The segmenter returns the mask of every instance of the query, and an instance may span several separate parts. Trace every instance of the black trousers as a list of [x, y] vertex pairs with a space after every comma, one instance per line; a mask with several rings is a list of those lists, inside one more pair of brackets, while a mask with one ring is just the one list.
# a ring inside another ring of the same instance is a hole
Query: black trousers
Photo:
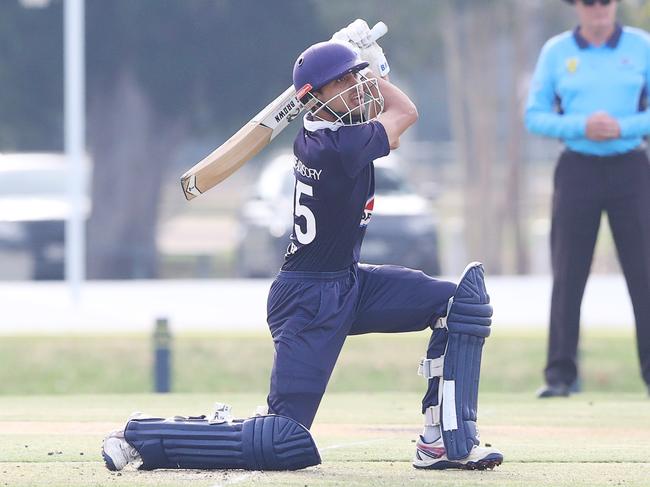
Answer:
[[545, 377], [548, 384], [571, 384], [577, 377], [576, 357], [579, 334], [580, 308], [591, 264], [602, 212], [607, 212], [618, 255], [632, 302], [636, 324], [637, 344], [642, 376], [646, 384], [650, 384], [650, 164], [645, 151], [634, 151], [619, 155], [603, 157], [586, 155], [566, 150], [561, 155], [555, 169], [551, 237], [551, 249], [553, 282], [547, 362]]

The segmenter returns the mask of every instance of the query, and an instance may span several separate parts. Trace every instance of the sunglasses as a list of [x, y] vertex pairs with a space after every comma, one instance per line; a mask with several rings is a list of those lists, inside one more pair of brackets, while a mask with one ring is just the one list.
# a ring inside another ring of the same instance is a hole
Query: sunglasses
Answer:
[[596, 4], [597, 3], [599, 3], [604, 6], [608, 5], [613, 1], [611, 0], [581, 0], [581, 3], [585, 5], [586, 6], [592, 6]]

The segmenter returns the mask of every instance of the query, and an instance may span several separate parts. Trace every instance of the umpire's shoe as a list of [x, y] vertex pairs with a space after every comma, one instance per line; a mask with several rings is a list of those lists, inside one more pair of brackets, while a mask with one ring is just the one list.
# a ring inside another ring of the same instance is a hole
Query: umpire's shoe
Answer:
[[494, 448], [485, 446], [475, 446], [466, 458], [458, 460], [452, 460], [448, 459], [442, 437], [432, 443], [425, 443], [421, 435], [417, 442], [415, 456], [413, 462], [414, 467], [420, 469], [430, 469], [435, 470], [452, 469], [481, 470], [492, 469], [503, 462], [503, 456], [500, 451]]
[[570, 386], [565, 384], [546, 384], [537, 391], [537, 397], [540, 398], [564, 397], [568, 397], [571, 393]]

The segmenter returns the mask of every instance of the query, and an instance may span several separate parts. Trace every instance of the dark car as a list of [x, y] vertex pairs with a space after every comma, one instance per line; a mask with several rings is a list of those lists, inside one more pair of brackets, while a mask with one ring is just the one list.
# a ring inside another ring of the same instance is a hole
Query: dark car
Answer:
[[[437, 218], [431, 207], [429, 200], [415, 193], [410, 187], [400, 169], [398, 161], [393, 155], [375, 160], [375, 194], [374, 211], [362, 245], [361, 262], [373, 264], [397, 264], [421, 270], [431, 275], [438, 275], [440, 271], [437, 224]], [[282, 263], [293, 224], [292, 210], [294, 182], [293, 171], [293, 155], [283, 154], [272, 159], [263, 169], [257, 183], [254, 196], [244, 207], [240, 217], [241, 229], [237, 255], [237, 268], [241, 277], [270, 277], [276, 274]]]
[[67, 167], [63, 154], [43, 153], [20, 153], [18, 154], [0, 154], [0, 248], [5, 258], [11, 258], [12, 254], [27, 253], [31, 261], [31, 270], [25, 273], [31, 278], [41, 280], [64, 279], [64, 255], [65, 221], [69, 212], [69, 205], [67, 197]]

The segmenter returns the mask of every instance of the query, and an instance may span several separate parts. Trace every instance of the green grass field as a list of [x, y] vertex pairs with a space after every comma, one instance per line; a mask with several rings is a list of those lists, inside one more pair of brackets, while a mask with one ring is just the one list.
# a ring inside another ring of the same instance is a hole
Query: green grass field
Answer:
[[496, 330], [485, 346], [479, 412], [482, 440], [503, 450], [505, 464], [488, 472], [418, 471], [409, 465], [421, 424], [419, 404], [424, 381], [415, 375], [417, 360], [427, 341], [427, 333], [396, 336], [355, 337], [347, 343], [312, 430], [322, 454], [323, 465], [291, 473], [228, 471], [167, 471], [141, 472], [130, 468], [117, 474], [106, 471], [100, 458], [100, 444], [105, 433], [121, 426], [132, 411], [141, 410], [161, 416], [208, 413], [216, 400], [232, 403], [237, 416], [249, 416], [257, 405], [264, 403], [271, 357], [270, 339], [266, 336], [220, 335], [176, 337], [174, 352], [174, 394], [150, 395], [150, 340], [145, 336], [67, 337], [0, 337], [0, 486], [141, 486], [294, 485], [398, 486], [403, 485], [468, 486], [650, 486], [648, 442], [650, 435], [650, 401], [640, 379], [632, 333], [592, 332], [584, 334], [581, 349], [584, 392], [568, 399], [539, 401], [533, 392], [540, 383], [546, 342], [543, 333], [531, 331]]
[[[104, 336], [0, 336], [0, 394], [135, 393], [150, 392], [152, 387], [152, 345], [150, 337], [139, 335], [125, 336], [108, 335]], [[265, 334], [222, 334], [192, 335], [184, 334], [173, 338], [173, 391], [181, 393], [230, 391], [235, 392], [266, 391], [273, 353], [271, 338]], [[349, 338], [344, 347], [329, 385], [329, 392], [386, 391], [418, 392], [422, 390], [422, 378], [416, 375], [418, 359], [425, 353], [429, 332], [358, 336]], [[526, 329], [516, 330], [495, 328], [485, 343], [481, 376], [481, 390], [485, 392], [533, 392], [541, 384], [546, 348], [546, 336], [543, 331]], [[585, 390], [601, 392], [640, 392], [644, 390], [640, 376], [635, 341], [631, 330], [597, 330], [584, 333], [581, 339], [582, 376]]]
[[[524, 394], [489, 393], [481, 397], [480, 416], [482, 439], [502, 449], [506, 459], [503, 465], [487, 472], [447, 472], [417, 471], [409, 465], [421, 419], [417, 411], [419, 395], [415, 393], [335, 393], [327, 395], [312, 430], [322, 454], [323, 464], [303, 471], [287, 473], [166, 471], [143, 472], [131, 469], [114, 474], [104, 469], [99, 450], [103, 433], [124, 425], [124, 419], [132, 410], [141, 409], [163, 415], [207, 412], [215, 396], [202, 394], [140, 395], [13, 396], [0, 398], [0, 486], [141, 486], [291, 485], [302, 486], [339, 485], [362, 486], [432, 485], [469, 486], [647, 486], [650, 479], [647, 443], [650, 414], [648, 399], [640, 394], [611, 395], [585, 394], [568, 399], [543, 402]], [[236, 411], [245, 416], [264, 399], [264, 394], [226, 394]]]

